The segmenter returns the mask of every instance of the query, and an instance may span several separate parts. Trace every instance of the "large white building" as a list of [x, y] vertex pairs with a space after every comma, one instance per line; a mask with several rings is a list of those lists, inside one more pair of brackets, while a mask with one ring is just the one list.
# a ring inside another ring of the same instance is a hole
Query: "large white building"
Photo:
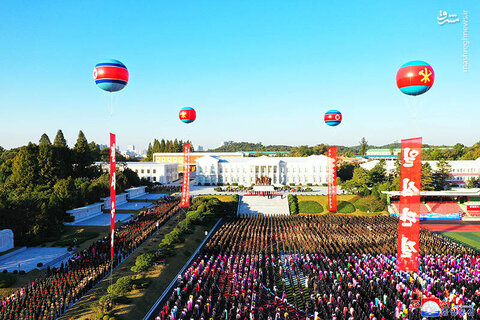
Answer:
[[[178, 167], [178, 163], [168, 163], [146, 162], [117, 162], [117, 170], [120, 169], [121, 170], [126, 167], [135, 172], [136, 172], [139, 178], [144, 178], [152, 182], [156, 182], [160, 183], [165, 184], [172, 182], [179, 179]], [[100, 165], [103, 170], [109, 171], [109, 163], [103, 162], [97, 162], [96, 165]]]
[[[452, 177], [451, 182], [461, 185], [465, 183], [472, 178], [476, 179], [480, 178], [480, 158], [474, 160], [451, 160], [446, 162], [451, 166], [451, 171], [450, 173]], [[367, 162], [360, 164], [364, 169], [369, 170], [373, 168], [380, 160], [375, 160]], [[395, 168], [395, 161], [386, 161], [386, 172], [389, 174], [394, 172]], [[422, 161], [422, 163], [429, 163], [433, 171], [437, 170], [437, 165], [438, 161], [432, 161]]]
[[321, 155], [313, 155], [309, 157], [267, 157], [269, 156], [234, 158], [235, 157], [224, 158], [213, 156], [205, 156], [196, 160], [196, 184], [218, 184], [236, 183], [247, 186], [256, 183], [256, 178], [263, 177], [271, 178], [271, 183], [276, 186], [286, 185], [291, 183], [300, 184], [305, 184], [310, 183], [314, 185], [319, 185], [328, 182], [328, 157]]

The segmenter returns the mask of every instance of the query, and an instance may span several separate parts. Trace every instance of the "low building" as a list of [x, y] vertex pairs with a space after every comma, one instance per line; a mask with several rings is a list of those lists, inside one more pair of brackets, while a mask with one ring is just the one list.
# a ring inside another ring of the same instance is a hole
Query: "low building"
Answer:
[[258, 178], [267, 177], [272, 185], [279, 186], [286, 185], [291, 183], [304, 185], [310, 183], [314, 185], [320, 185], [328, 182], [328, 157], [321, 155], [313, 155], [309, 157], [276, 157], [260, 156], [262, 157], [227, 158], [212, 156], [207, 156], [197, 159], [196, 164], [197, 168], [195, 184], [219, 184], [236, 183], [247, 186], [256, 183]]
[[[168, 163], [146, 162], [117, 162], [117, 170], [123, 170], [123, 168], [128, 168], [133, 171], [136, 172], [139, 178], [144, 178], [150, 181], [165, 184], [170, 183], [179, 179], [178, 163]], [[105, 162], [97, 162], [96, 165], [100, 166], [104, 171], [109, 171], [110, 167], [109, 163]]]

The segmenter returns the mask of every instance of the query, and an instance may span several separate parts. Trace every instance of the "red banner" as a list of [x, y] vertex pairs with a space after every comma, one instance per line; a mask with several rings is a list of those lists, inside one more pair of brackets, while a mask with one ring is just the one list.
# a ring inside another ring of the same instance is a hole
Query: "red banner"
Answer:
[[467, 211], [480, 211], [480, 205], [467, 205]]
[[401, 147], [401, 161], [400, 184], [400, 201], [399, 224], [398, 235], [397, 258], [397, 270], [408, 271], [418, 271], [419, 267], [419, 229], [421, 177], [422, 139], [423, 138], [415, 138], [402, 140]]
[[190, 144], [185, 144], [184, 147], [184, 153], [183, 174], [183, 182], [182, 187], [181, 202], [180, 206], [183, 207], [189, 207], [190, 205], [190, 151], [191, 149]]
[[114, 240], [115, 220], [116, 198], [116, 139], [115, 134], [110, 133], [110, 203], [111, 209], [110, 207], [111, 221], [111, 258], [113, 261], [114, 255]]
[[337, 153], [337, 147], [329, 147], [327, 152], [328, 156], [328, 200], [329, 212], [333, 212], [337, 211]]

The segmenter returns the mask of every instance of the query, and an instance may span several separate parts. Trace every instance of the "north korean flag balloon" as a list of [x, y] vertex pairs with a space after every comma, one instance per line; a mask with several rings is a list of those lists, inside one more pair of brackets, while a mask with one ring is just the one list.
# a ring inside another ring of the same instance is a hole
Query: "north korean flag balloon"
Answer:
[[435, 76], [433, 68], [427, 63], [423, 61], [416, 60], [408, 62], [401, 66], [397, 73], [396, 78], [397, 87], [405, 94], [414, 96], [422, 94], [428, 91], [433, 85]]
[[180, 110], [179, 114], [179, 118], [182, 122], [187, 123], [192, 123], [196, 118], [196, 112], [193, 108], [189, 107], [184, 107]]
[[127, 69], [125, 65], [121, 62], [117, 60], [112, 59], [102, 61], [95, 66], [93, 73], [93, 77], [97, 86], [106, 91], [112, 92], [116, 92], [121, 90], [127, 85], [129, 78], [129, 74]]
[[330, 126], [336, 126], [340, 124], [342, 120], [342, 114], [337, 110], [330, 110], [326, 112], [324, 118], [325, 123]]

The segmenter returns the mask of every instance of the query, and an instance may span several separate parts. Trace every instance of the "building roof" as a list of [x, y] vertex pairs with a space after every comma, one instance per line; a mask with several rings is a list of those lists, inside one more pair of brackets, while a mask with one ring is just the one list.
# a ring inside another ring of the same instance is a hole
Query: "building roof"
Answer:
[[327, 161], [328, 157], [324, 155], [312, 155], [308, 157], [272, 157], [268, 156], [252, 157], [225, 158], [213, 156], [208, 156], [200, 158], [196, 160], [197, 162], [206, 161], [217, 161], [221, 163], [235, 163], [254, 164], [277, 165], [281, 162], [290, 163], [315, 162], [313, 161]]

